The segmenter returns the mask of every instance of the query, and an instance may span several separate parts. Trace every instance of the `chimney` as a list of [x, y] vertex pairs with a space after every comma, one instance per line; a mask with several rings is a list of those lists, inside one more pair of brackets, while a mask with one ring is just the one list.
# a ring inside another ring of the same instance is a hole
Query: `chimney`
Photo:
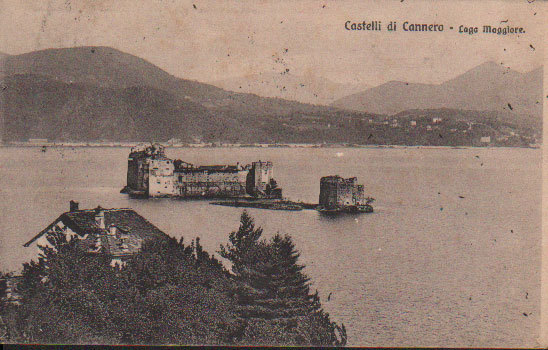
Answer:
[[71, 200], [70, 203], [70, 212], [74, 212], [79, 210], [79, 203], [73, 200]]
[[102, 229], [105, 229], [105, 222], [104, 213], [104, 209], [99, 206], [95, 209], [95, 222], [98, 227]]
[[100, 252], [102, 249], [102, 245], [101, 238], [98, 234], [96, 237], [95, 244], [95, 249], [91, 252]]

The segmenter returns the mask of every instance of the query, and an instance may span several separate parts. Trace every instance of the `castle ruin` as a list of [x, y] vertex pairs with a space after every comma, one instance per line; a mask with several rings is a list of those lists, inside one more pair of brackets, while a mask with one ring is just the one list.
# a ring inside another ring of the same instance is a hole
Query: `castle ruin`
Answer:
[[127, 184], [125, 191], [133, 195], [153, 197], [212, 198], [234, 198], [247, 196], [261, 198], [282, 198], [282, 192], [273, 177], [273, 164], [269, 161], [260, 161], [244, 166], [239, 164], [233, 165], [209, 165], [197, 166], [178, 159], [174, 160], [166, 157], [164, 147], [158, 144], [138, 146], [132, 149], [128, 159]]
[[364, 186], [357, 184], [357, 178], [355, 177], [345, 179], [337, 175], [322, 177], [320, 181], [320, 187], [319, 206], [323, 208], [335, 208], [355, 206], [360, 206], [368, 204], [364, 194]]

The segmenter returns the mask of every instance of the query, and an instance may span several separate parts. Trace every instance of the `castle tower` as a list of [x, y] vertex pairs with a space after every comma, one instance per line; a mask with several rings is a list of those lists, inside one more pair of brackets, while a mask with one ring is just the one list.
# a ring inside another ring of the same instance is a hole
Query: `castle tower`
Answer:
[[268, 161], [267, 162], [263, 162], [259, 160], [258, 162], [253, 162], [252, 167], [254, 170], [254, 186], [256, 191], [265, 192], [267, 184], [269, 184], [271, 179], [273, 178], [273, 166], [272, 162]]
[[357, 180], [356, 177], [345, 179], [337, 175], [331, 176], [322, 177], [320, 181], [320, 188], [319, 205], [328, 208], [350, 206], [360, 205], [363, 204], [364, 198], [364, 186], [356, 184]]

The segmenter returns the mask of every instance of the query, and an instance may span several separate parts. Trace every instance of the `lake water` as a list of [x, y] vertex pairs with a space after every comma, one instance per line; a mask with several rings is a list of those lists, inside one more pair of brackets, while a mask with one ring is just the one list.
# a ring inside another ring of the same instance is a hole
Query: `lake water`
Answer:
[[[326, 175], [357, 176], [369, 195], [375, 198], [375, 213], [356, 216], [325, 217], [314, 211], [291, 212], [250, 209], [250, 213], [268, 236], [278, 232], [291, 234], [315, 288], [319, 290], [323, 305], [333, 319], [346, 325], [351, 346], [459, 346], [463, 347], [536, 346], [540, 320], [541, 214], [541, 151], [532, 149], [422, 149], [378, 148], [356, 149], [219, 148], [214, 149], [167, 149], [168, 156], [199, 164], [248, 163], [259, 159], [273, 161], [276, 179], [290, 199], [317, 203], [320, 177]], [[147, 200], [130, 199], [118, 191], [125, 185], [128, 148], [51, 148], [45, 153], [36, 148], [0, 148], [0, 242], [1, 266], [4, 271], [18, 270], [23, 262], [36, 256], [36, 249], [21, 246], [68, 208], [70, 199], [79, 200], [81, 208], [104, 207], [131, 207], [167, 233], [177, 237], [184, 236], [187, 243], [197, 235], [208, 252], [215, 252], [231, 231], [237, 229], [241, 209], [209, 205], [207, 201]]]

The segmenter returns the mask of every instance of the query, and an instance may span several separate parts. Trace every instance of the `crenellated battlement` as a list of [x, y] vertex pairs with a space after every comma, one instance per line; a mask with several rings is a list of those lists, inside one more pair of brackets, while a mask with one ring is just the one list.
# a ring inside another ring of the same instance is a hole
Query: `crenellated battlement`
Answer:
[[258, 161], [244, 166], [239, 163], [235, 165], [205, 165], [197, 166], [179, 159], [171, 159], [166, 156], [164, 147], [158, 144], [151, 145], [140, 145], [133, 148], [128, 158], [127, 184], [125, 191], [131, 194], [149, 197], [163, 197], [204, 198], [218, 197], [235, 198], [239, 197], [282, 198], [282, 192], [273, 177], [273, 163], [269, 161]]

